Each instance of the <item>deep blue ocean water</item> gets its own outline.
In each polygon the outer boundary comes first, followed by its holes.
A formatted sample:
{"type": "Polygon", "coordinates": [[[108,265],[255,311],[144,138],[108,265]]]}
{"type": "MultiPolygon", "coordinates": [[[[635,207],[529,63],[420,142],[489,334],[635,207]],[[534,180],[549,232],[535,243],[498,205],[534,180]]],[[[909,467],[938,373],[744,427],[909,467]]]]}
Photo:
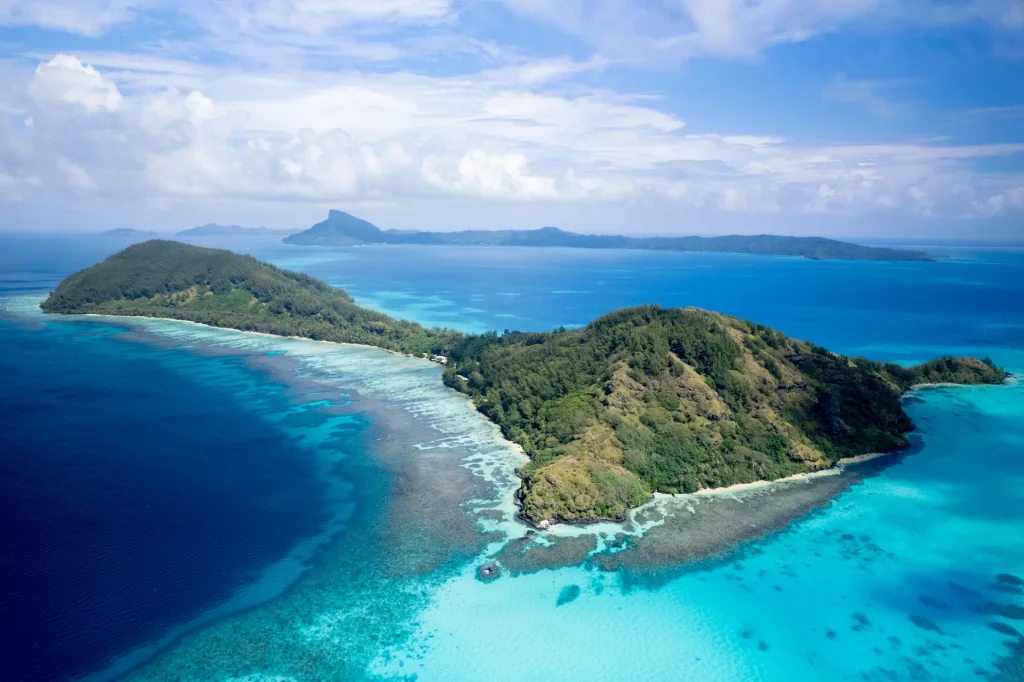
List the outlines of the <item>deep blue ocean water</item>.
{"type": "MultiPolygon", "coordinates": [[[[420,639],[409,652],[398,652],[376,670],[386,675],[416,671],[420,680],[521,679],[624,679],[639,669],[654,680],[983,679],[1021,622],[992,615],[990,604],[1019,605],[1021,597],[998,590],[998,574],[1024,575],[1024,395],[1020,386],[925,391],[907,406],[919,427],[912,456],[835,501],[831,508],[718,568],[689,574],[653,590],[615,589],[614,579],[571,567],[486,584],[470,579],[448,583],[422,617],[420,639]],[[538,622],[547,624],[543,644],[524,660],[521,643],[536,639],[538,622]],[[579,597],[558,606],[566,589],[579,597]]],[[[330,514],[323,473],[284,415],[294,412],[285,387],[238,356],[213,356],[126,339],[116,328],[94,322],[29,324],[0,320],[0,473],[5,510],[3,583],[17,586],[0,608],[0,633],[19,653],[4,660],[4,679],[60,679],[103,668],[108,657],[129,651],[218,606],[303,540],[323,532],[330,514]]],[[[219,244],[315,275],[349,290],[360,303],[417,321],[475,331],[576,326],[624,304],[696,305],[752,319],[847,354],[910,362],[947,354],[988,355],[1017,373],[1024,373],[1024,250],[943,248],[940,263],[849,263],[725,255],[530,249],[373,247],[311,250],[264,242],[219,244]]],[[[96,238],[59,239],[0,237],[0,296],[49,289],[64,275],[126,245],[96,238]]],[[[361,448],[360,430],[352,425],[331,447],[361,448]]],[[[270,599],[299,575],[293,571],[248,605],[270,599]]],[[[306,621],[274,636],[310,638],[306,621]]],[[[299,418],[318,425],[328,417],[306,409],[299,418]]]]}
{"type": "Polygon", "coordinates": [[[323,484],[307,451],[263,415],[286,411],[289,404],[281,389],[267,388],[265,378],[231,358],[210,358],[118,340],[115,328],[52,325],[38,330],[0,322],[0,497],[3,501],[3,552],[0,556],[0,583],[5,587],[0,616],[4,680],[55,680],[100,669],[109,656],[163,636],[168,626],[185,623],[255,579],[260,568],[283,559],[297,541],[317,534],[327,519],[323,484]]]}
{"type": "Polygon", "coordinates": [[[512,329],[537,330],[579,326],[611,310],[630,305],[699,306],[773,326],[792,336],[811,340],[841,352],[891,355],[899,345],[908,348],[1020,348],[1024,343],[1024,249],[933,248],[942,260],[936,263],[891,263],[826,261],[734,255],[564,249],[463,247],[456,248],[370,247],[339,249],[306,249],[263,244],[251,246],[251,253],[286,267],[301,270],[345,288],[363,304],[427,324],[477,331],[512,329]],[[870,352],[884,345],[890,350],[870,352]]]}

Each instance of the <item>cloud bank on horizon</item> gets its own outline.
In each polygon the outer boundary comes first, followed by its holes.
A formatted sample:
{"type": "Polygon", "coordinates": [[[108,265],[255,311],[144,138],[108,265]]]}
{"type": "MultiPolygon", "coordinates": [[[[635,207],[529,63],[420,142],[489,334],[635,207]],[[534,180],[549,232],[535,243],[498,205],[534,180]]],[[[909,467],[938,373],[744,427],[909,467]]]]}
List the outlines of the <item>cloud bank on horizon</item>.
{"type": "Polygon", "coordinates": [[[813,232],[826,235],[1024,237],[1024,4],[1019,0],[653,0],[227,0],[0,0],[0,185],[1,229],[187,226],[216,220],[294,226],[317,220],[329,205],[359,212],[391,228],[529,227],[552,222],[580,232],[813,232]]]}

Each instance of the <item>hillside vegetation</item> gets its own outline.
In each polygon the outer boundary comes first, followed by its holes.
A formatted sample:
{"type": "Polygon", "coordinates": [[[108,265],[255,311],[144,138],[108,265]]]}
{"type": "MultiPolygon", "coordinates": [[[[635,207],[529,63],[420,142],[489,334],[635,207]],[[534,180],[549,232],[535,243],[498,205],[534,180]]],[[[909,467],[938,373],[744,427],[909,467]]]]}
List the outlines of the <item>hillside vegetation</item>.
{"type": "Polygon", "coordinates": [[[777,478],[831,466],[844,457],[903,448],[912,423],[901,407],[901,393],[918,383],[1000,383],[1007,374],[987,360],[944,358],[913,367],[846,358],[757,324],[695,308],[669,309],[647,306],[614,311],[575,331],[465,335],[447,330],[430,329],[358,307],[347,293],[316,279],[227,251],[156,240],[133,246],[65,279],[42,305],[44,312],[158,316],[244,330],[371,345],[411,354],[448,354],[444,382],[465,394],[530,456],[520,493],[523,516],[537,524],[546,520],[583,521],[618,517],[656,492],[683,492],[777,478]]]}
{"type": "Polygon", "coordinates": [[[458,335],[454,332],[427,329],[417,324],[399,320],[357,306],[346,292],[302,273],[293,272],[227,250],[204,248],[171,241],[153,240],[131,246],[96,265],[67,277],[41,306],[45,312],[165,317],[236,329],[330,341],[365,344],[418,355],[443,352],[458,335]]]}
{"type": "Polygon", "coordinates": [[[947,358],[910,368],[839,356],[757,324],[698,309],[664,309],[648,306],[610,312],[583,329],[550,333],[492,335],[466,338],[452,350],[445,383],[471,396],[483,413],[500,425],[506,436],[523,446],[532,461],[523,469],[522,514],[532,520],[582,521],[619,516],[655,491],[675,493],[778,478],[833,466],[840,458],[903,448],[911,422],[901,406],[901,394],[912,385],[925,382],[999,383],[1007,376],[989,361],[947,358]]]}

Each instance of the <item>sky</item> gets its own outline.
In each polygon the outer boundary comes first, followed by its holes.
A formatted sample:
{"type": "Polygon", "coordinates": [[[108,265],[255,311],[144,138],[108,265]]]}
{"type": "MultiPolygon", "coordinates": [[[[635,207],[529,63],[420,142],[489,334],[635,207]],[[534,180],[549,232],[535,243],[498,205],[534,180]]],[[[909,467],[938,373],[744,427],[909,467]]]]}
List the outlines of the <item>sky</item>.
{"type": "Polygon", "coordinates": [[[88,231],[124,227],[170,231],[211,222],[305,228],[337,207],[388,228],[449,230],[554,226],[582,232],[634,234],[770,233],[863,238],[1024,240],[1024,0],[218,0],[0,0],[0,231],[88,231]]]}

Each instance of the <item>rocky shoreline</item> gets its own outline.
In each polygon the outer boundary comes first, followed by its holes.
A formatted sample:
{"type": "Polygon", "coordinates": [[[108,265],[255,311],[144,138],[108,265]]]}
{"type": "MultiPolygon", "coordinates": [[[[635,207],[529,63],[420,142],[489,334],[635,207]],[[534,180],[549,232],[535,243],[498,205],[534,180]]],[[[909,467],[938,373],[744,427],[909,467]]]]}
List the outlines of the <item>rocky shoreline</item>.
{"type": "Polygon", "coordinates": [[[655,495],[648,503],[631,511],[625,519],[596,524],[556,524],[546,531],[534,530],[506,544],[478,567],[478,579],[488,583],[506,573],[512,576],[563,567],[585,565],[604,571],[620,571],[635,580],[660,582],[677,574],[723,558],[776,533],[783,532],[794,522],[825,508],[850,487],[900,461],[906,451],[891,453],[878,453],[845,460],[838,466],[819,472],[800,475],[772,482],[760,482],[682,495],[655,495]]]}

